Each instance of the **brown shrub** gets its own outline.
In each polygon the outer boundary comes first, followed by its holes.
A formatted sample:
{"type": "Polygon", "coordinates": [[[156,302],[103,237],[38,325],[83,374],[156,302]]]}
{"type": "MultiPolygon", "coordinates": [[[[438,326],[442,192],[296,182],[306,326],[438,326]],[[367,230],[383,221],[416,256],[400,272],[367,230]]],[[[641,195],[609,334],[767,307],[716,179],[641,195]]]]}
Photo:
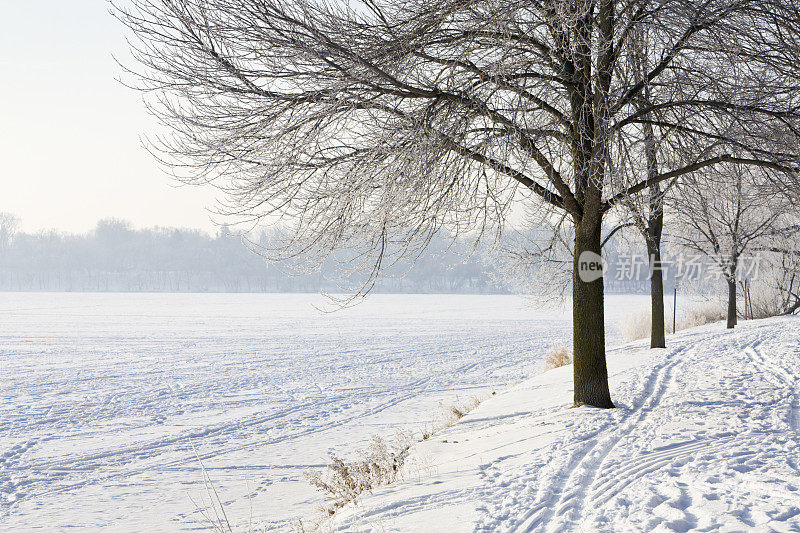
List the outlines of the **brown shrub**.
{"type": "Polygon", "coordinates": [[[545,359],[544,366],[545,371],[571,364],[573,361],[571,352],[566,348],[562,346],[557,346],[552,348],[552,349],[545,359]]]}

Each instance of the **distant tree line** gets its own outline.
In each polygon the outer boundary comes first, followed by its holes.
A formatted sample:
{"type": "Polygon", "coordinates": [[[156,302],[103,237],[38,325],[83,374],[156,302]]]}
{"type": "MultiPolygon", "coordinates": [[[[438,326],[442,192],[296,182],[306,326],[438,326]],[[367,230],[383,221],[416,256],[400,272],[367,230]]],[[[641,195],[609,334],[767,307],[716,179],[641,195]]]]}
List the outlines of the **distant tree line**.
{"type": "MultiPolygon", "coordinates": [[[[223,226],[215,236],[199,230],[162,227],[135,229],[126,221],[111,219],[100,221],[92,232],[85,234],[71,234],[54,231],[27,233],[17,231],[18,220],[10,214],[0,213],[0,290],[13,291],[224,292],[335,292],[341,289],[337,284],[341,277],[333,258],[317,271],[298,273],[285,264],[270,263],[252,251],[271,236],[265,233],[246,236],[234,233],[223,226]]],[[[385,276],[375,290],[381,292],[488,293],[508,292],[492,279],[483,254],[470,254],[466,244],[439,239],[432,247],[414,261],[408,261],[388,267],[385,276]]]]}
{"type": "MultiPolygon", "coordinates": [[[[214,236],[200,230],[163,227],[135,229],[126,221],[114,219],[101,220],[89,234],[72,234],[54,231],[27,233],[17,231],[18,219],[12,215],[0,212],[0,291],[179,292],[332,292],[349,289],[339,286],[341,273],[334,256],[318,271],[299,273],[288,264],[268,262],[253,251],[274,236],[263,232],[255,235],[240,235],[223,226],[214,236]]],[[[484,250],[474,251],[468,243],[440,237],[419,257],[387,266],[383,277],[375,288],[377,292],[462,293],[501,293],[518,292],[520,288],[496,273],[497,258],[484,250]]],[[[612,249],[609,256],[608,291],[625,293],[645,293],[648,287],[646,268],[621,280],[614,275],[617,251],[612,249]]]]}

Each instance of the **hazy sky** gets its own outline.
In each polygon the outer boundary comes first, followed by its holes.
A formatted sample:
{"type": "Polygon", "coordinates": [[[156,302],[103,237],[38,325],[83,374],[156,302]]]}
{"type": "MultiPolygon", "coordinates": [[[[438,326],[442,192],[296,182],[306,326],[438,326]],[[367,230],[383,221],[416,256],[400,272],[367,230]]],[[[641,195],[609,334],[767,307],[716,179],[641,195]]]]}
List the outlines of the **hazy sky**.
{"type": "Polygon", "coordinates": [[[125,59],[127,52],[122,25],[109,14],[106,0],[0,0],[0,210],[15,213],[22,221],[22,230],[31,231],[48,228],[81,232],[91,229],[99,218],[114,217],[128,219],[138,226],[186,226],[213,229],[206,206],[214,206],[214,191],[176,185],[142,147],[140,137],[155,130],[155,120],[145,111],[139,94],[119,84],[116,79],[121,73],[111,54],[125,59]]]}

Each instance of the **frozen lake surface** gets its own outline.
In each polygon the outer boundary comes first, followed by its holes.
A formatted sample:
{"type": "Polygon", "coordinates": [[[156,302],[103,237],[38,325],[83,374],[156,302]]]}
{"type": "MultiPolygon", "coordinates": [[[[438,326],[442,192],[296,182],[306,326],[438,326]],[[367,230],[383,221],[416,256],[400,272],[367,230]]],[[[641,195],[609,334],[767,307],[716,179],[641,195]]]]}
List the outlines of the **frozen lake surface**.
{"type": "MultiPolygon", "coordinates": [[[[314,308],[327,305],[322,296],[298,294],[136,294],[0,293],[0,528],[58,530],[73,526],[116,530],[181,530],[201,527],[206,523],[197,509],[205,497],[198,454],[227,507],[232,522],[246,525],[251,514],[255,525],[284,529],[294,517],[312,514],[320,499],[301,477],[306,468],[324,466],[329,450],[344,454],[363,447],[372,434],[391,436],[397,427],[418,428],[440,416],[441,407],[519,381],[536,373],[542,357],[553,344],[571,344],[570,314],[563,310],[541,310],[517,296],[411,295],[373,295],[358,307],[326,314],[314,308]]],[[[608,345],[619,343],[615,320],[635,307],[646,307],[647,297],[612,296],[607,299],[608,345]]]]}

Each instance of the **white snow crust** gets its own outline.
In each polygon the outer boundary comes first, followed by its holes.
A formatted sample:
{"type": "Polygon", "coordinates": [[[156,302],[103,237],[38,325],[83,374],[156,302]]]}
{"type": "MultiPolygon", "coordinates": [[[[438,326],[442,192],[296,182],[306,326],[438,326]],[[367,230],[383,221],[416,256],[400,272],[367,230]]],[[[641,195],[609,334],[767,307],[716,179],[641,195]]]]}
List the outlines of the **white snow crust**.
{"type": "MultiPolygon", "coordinates": [[[[0,530],[39,530],[180,531],[207,526],[197,508],[207,503],[197,452],[215,485],[233,526],[247,529],[250,519],[261,528],[286,530],[294,518],[312,516],[322,499],[302,477],[304,469],[324,467],[330,450],[345,456],[363,448],[374,433],[391,439],[397,427],[415,429],[440,417],[440,406],[490,392],[535,374],[541,357],[554,344],[570,344],[570,322],[567,310],[535,310],[526,299],[511,296],[371,295],[364,304],[334,314],[317,311],[329,302],[316,294],[140,294],[0,293],[0,530]]],[[[646,298],[620,298],[618,310],[646,302],[646,298]]]]}
{"type": "Polygon", "coordinates": [[[447,430],[414,447],[401,482],[384,488],[337,513],[327,529],[364,531],[800,531],[800,319],[795,316],[743,322],[731,332],[720,322],[668,336],[667,349],[650,350],[645,340],[608,351],[611,387],[617,409],[570,408],[572,366],[546,372],[492,397],[447,430]]]}
{"type": "MultiPolygon", "coordinates": [[[[668,336],[667,350],[648,350],[646,340],[608,350],[610,377],[616,409],[571,408],[571,366],[539,374],[541,359],[553,344],[570,345],[569,311],[532,309],[524,299],[511,296],[375,295],[356,308],[326,315],[313,308],[326,303],[317,295],[32,294],[0,293],[0,530],[183,531],[207,526],[197,507],[207,503],[198,455],[213,481],[236,530],[288,530],[294,517],[312,517],[321,498],[302,478],[303,470],[324,467],[329,451],[351,457],[374,433],[391,439],[396,427],[414,431],[441,418],[441,407],[476,396],[489,398],[458,423],[413,447],[400,482],[369,493],[324,524],[321,531],[800,531],[800,319],[792,317],[743,322],[732,333],[718,323],[668,336]]],[[[608,346],[620,344],[616,321],[632,309],[646,309],[647,297],[607,297],[608,346]]]]}

